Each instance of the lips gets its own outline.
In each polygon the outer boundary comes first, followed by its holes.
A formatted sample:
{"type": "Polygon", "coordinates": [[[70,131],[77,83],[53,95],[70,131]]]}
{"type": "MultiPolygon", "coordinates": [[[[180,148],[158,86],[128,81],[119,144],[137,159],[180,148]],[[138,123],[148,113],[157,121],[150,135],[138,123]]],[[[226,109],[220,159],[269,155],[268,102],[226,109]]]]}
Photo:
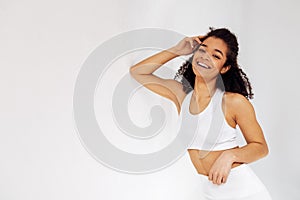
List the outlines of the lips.
{"type": "Polygon", "coordinates": [[[196,64],[201,67],[206,69],[210,69],[212,68],[208,65],[207,65],[204,63],[197,61],[196,60],[196,64]]]}

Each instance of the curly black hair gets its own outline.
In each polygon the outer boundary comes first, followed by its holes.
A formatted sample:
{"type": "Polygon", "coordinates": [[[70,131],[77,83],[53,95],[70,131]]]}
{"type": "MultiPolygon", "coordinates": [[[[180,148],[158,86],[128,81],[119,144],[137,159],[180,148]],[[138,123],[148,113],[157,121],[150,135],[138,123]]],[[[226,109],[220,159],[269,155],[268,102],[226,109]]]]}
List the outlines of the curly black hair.
{"type": "MultiPolygon", "coordinates": [[[[238,93],[244,96],[248,99],[253,99],[252,87],[247,76],[240,67],[237,62],[237,58],[239,49],[237,39],[235,35],[225,28],[213,29],[215,28],[210,27],[210,31],[201,39],[202,42],[209,37],[213,37],[218,38],[222,40],[227,44],[228,50],[227,55],[227,59],[224,66],[231,66],[229,70],[225,73],[218,76],[217,81],[217,87],[220,87],[220,83],[224,84],[222,88],[226,91],[231,92],[238,93]]],[[[181,77],[181,82],[183,85],[183,90],[187,93],[194,89],[195,75],[192,69],[192,65],[193,55],[188,60],[184,62],[177,72],[174,78],[175,80],[181,77]]],[[[199,48],[197,46],[193,52],[199,48]]]]}

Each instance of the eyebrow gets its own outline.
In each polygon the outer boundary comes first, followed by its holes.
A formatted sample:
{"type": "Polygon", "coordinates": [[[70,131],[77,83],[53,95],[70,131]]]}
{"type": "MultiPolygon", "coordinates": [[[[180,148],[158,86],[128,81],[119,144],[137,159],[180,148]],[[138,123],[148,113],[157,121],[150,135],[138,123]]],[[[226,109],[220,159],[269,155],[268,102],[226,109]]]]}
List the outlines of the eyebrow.
{"type": "MultiPolygon", "coordinates": [[[[224,55],[222,51],[218,49],[213,49],[218,52],[219,52],[223,57],[224,55]]],[[[206,45],[202,43],[201,45],[200,43],[200,46],[207,47],[207,45],[206,45]]]]}

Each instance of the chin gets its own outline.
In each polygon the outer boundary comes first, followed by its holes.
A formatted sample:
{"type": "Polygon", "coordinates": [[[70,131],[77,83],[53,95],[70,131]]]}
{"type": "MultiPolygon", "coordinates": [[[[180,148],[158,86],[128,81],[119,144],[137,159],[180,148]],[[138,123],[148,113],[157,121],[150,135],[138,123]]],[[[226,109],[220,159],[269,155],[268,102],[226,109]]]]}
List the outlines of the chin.
{"type": "Polygon", "coordinates": [[[210,72],[205,71],[205,68],[202,72],[201,68],[200,71],[199,71],[193,67],[193,71],[196,77],[194,78],[205,80],[206,83],[208,80],[211,80],[215,78],[216,76],[210,72]]]}
{"type": "Polygon", "coordinates": [[[193,68],[192,68],[195,75],[198,76],[202,77],[206,74],[200,70],[200,71],[196,69],[195,69],[194,65],[193,68]]]}

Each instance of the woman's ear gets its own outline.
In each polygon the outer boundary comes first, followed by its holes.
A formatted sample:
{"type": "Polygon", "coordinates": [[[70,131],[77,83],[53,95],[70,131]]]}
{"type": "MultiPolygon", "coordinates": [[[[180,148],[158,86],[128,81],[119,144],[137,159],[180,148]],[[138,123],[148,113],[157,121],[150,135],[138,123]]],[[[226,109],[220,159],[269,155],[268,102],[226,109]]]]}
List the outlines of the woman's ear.
{"type": "Polygon", "coordinates": [[[222,74],[226,73],[231,67],[232,66],[228,65],[223,67],[222,68],[220,72],[222,74]]]}

